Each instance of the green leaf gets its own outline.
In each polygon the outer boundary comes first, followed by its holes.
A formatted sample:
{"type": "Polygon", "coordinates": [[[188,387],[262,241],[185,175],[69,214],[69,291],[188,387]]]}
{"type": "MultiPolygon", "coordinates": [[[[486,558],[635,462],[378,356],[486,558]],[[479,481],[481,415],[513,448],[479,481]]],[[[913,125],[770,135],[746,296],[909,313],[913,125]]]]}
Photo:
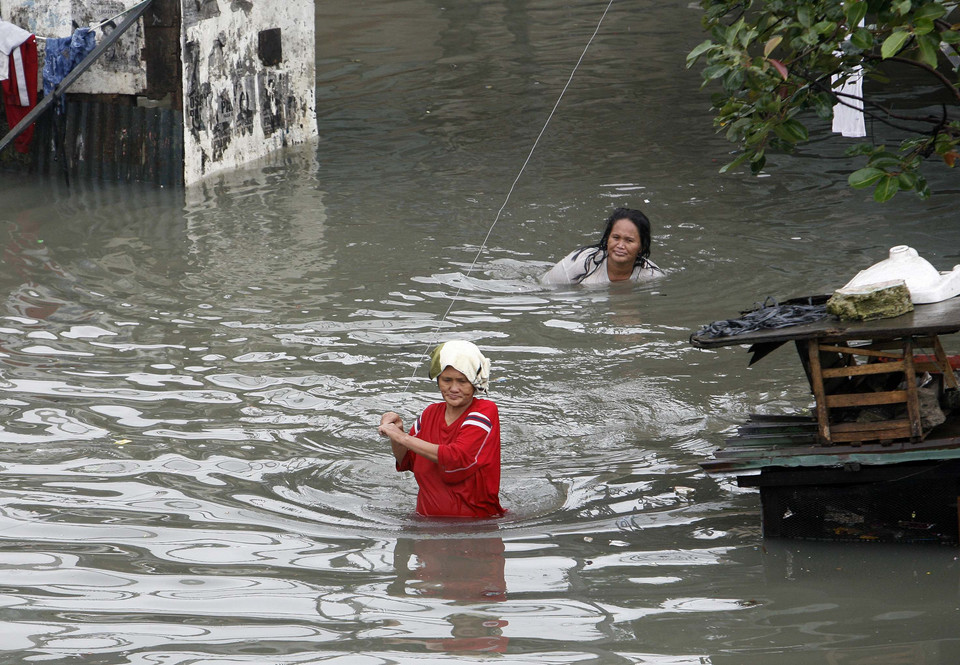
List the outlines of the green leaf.
{"type": "Polygon", "coordinates": [[[875,152],[868,161],[868,166],[881,169],[890,168],[900,168],[902,163],[901,157],[889,152],[875,152]]]}
{"type": "Polygon", "coordinates": [[[898,175],[898,188],[905,191],[915,189],[919,180],[918,176],[912,172],[903,172],[898,175]]]}
{"type": "Polygon", "coordinates": [[[911,0],[902,0],[893,3],[893,8],[900,16],[904,16],[908,14],[912,8],[912,4],[911,0]]]}
{"type": "Polygon", "coordinates": [[[856,28],[864,18],[867,12],[868,4],[865,0],[852,1],[845,4],[844,10],[847,23],[848,29],[852,30],[856,28]]]}
{"type": "Polygon", "coordinates": [[[720,78],[724,76],[730,68],[728,65],[722,64],[714,64],[705,68],[702,73],[703,78],[708,81],[720,78]]]}
{"type": "Polygon", "coordinates": [[[845,151],[845,155],[850,156],[862,156],[871,154],[874,150],[874,145],[867,143],[860,143],[851,146],[845,151]]]}
{"type": "Polygon", "coordinates": [[[774,132],[779,138],[792,144],[808,140],[808,132],[805,126],[797,120],[790,119],[774,127],[774,132]]]}
{"type": "Polygon", "coordinates": [[[886,176],[886,172],[877,168],[867,167],[857,170],[848,177],[848,184],[855,189],[860,189],[868,187],[874,184],[881,178],[886,176]]]}
{"type": "Polygon", "coordinates": [[[942,17],[946,14],[947,11],[945,6],[939,2],[929,2],[922,5],[913,13],[913,20],[915,21],[922,19],[933,21],[942,17]]]}
{"type": "Polygon", "coordinates": [[[747,159],[748,155],[747,153],[742,153],[735,159],[722,167],[719,171],[719,173],[723,174],[736,167],[743,163],[747,159]]]}
{"type": "Polygon", "coordinates": [[[783,36],[778,35],[773,37],[767,41],[764,47],[764,56],[768,57],[773,50],[782,42],[783,36]]]}
{"type": "Polygon", "coordinates": [[[918,38],[918,42],[920,54],[920,58],[923,63],[934,69],[937,67],[938,51],[939,42],[929,35],[923,35],[918,38]]]}
{"type": "Polygon", "coordinates": [[[883,59],[889,58],[899,53],[903,46],[911,38],[911,33],[897,30],[885,39],[881,47],[881,55],[883,59]]]}
{"type": "Polygon", "coordinates": [[[801,5],[797,10],[796,14],[798,22],[804,27],[808,28],[812,25],[812,21],[809,6],[801,5]]]}
{"type": "Polygon", "coordinates": [[[837,28],[837,23],[833,21],[819,21],[812,27],[819,35],[824,36],[833,34],[837,28]]]}
{"type": "Polygon", "coordinates": [[[941,41],[950,44],[955,44],[960,42],[960,32],[952,30],[945,30],[940,33],[940,37],[941,41]]]}
{"type": "Polygon", "coordinates": [[[871,50],[874,44],[874,37],[871,31],[866,28],[858,28],[851,36],[851,43],[862,51],[867,51],[871,50]]]}
{"type": "Polygon", "coordinates": [[[914,21],[913,35],[926,35],[934,31],[935,27],[933,20],[927,19],[921,19],[914,21]]]}
{"type": "Polygon", "coordinates": [[[692,50],[688,54],[686,57],[686,65],[688,68],[692,66],[697,59],[715,46],[714,42],[708,39],[698,45],[692,50]]]}
{"type": "Polygon", "coordinates": [[[899,180],[896,176],[889,175],[879,181],[874,191],[873,199],[881,203],[890,200],[896,194],[899,189],[899,180]]]}

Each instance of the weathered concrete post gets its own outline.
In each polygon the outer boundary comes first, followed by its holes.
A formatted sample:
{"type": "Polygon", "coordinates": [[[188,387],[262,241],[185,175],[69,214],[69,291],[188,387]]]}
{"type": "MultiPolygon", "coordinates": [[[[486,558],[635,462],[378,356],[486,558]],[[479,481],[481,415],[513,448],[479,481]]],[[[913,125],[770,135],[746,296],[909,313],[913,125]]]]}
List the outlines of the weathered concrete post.
{"type": "Polygon", "coordinates": [[[264,0],[243,0],[228,2],[213,0],[183,0],[182,33],[183,88],[185,129],[184,178],[189,184],[211,173],[246,162],[289,144],[302,143],[316,136],[314,0],[271,2],[264,0]]]}

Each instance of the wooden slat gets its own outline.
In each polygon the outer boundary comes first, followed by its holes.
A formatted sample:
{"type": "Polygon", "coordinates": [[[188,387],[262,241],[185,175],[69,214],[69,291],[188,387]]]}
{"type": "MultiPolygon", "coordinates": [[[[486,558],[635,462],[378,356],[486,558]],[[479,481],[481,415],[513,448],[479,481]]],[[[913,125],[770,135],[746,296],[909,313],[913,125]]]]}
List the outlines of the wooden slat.
{"type": "Polygon", "coordinates": [[[781,423],[746,423],[738,427],[738,433],[743,434],[789,433],[817,431],[817,424],[814,420],[809,422],[781,423]]]}
{"type": "Polygon", "coordinates": [[[821,442],[826,443],[830,442],[829,412],[826,400],[826,396],[822,380],[822,373],[820,361],[820,345],[816,339],[808,341],[808,354],[810,370],[811,385],[815,400],[815,407],[818,425],[818,432],[821,442]]]}
{"type": "Polygon", "coordinates": [[[906,420],[902,421],[887,421],[880,423],[873,423],[875,429],[847,431],[838,430],[836,425],[832,427],[832,434],[834,443],[865,441],[902,439],[911,437],[912,429],[910,422],[906,420]]]}
{"type": "Polygon", "coordinates": [[[938,337],[932,337],[932,343],[936,357],[940,365],[944,380],[944,386],[949,389],[954,389],[958,388],[958,382],[950,362],[944,350],[938,337]]]}
{"type": "Polygon", "coordinates": [[[826,368],[822,370],[822,374],[823,378],[830,378],[856,376],[899,372],[903,372],[905,366],[903,360],[888,362],[880,362],[864,364],[838,368],[826,368]]]}
{"type": "Polygon", "coordinates": [[[820,350],[826,352],[833,352],[851,355],[855,355],[869,357],[897,359],[903,358],[902,353],[893,353],[875,350],[867,347],[853,347],[845,346],[823,345],[820,350]]]}
{"type": "Polygon", "coordinates": [[[748,422],[779,422],[790,423],[805,422],[815,424],[816,421],[814,417],[797,414],[765,414],[753,413],[748,415],[748,422]]]}
{"type": "Polygon", "coordinates": [[[908,419],[902,419],[898,420],[891,420],[872,422],[848,422],[835,424],[830,428],[835,432],[852,433],[861,432],[882,432],[888,430],[892,430],[905,428],[909,429],[910,424],[908,419]]]}
{"type": "Polygon", "coordinates": [[[919,403],[917,390],[916,375],[913,363],[913,345],[912,338],[907,338],[904,342],[905,383],[907,396],[906,400],[908,416],[911,423],[912,434],[911,436],[912,440],[919,440],[923,438],[922,425],[920,418],[919,403]]]}
{"type": "Polygon", "coordinates": [[[875,405],[901,403],[905,403],[908,398],[908,392],[904,390],[889,391],[864,393],[850,393],[830,395],[826,396],[826,408],[851,407],[870,406],[875,405]]]}

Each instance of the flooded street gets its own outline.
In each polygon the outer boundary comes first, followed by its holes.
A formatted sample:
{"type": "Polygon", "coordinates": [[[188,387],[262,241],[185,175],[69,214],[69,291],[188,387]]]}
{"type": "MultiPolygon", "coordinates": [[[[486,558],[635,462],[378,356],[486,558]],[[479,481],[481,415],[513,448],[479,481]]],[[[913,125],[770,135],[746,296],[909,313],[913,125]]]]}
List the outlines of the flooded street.
{"type": "Polygon", "coordinates": [[[684,70],[685,53],[702,40],[699,9],[683,4],[614,2],[551,118],[551,112],[607,6],[604,2],[361,0],[317,5],[318,142],[184,190],[0,175],[3,252],[0,279],[0,664],[67,663],[137,665],[462,662],[765,665],[953,664],[960,660],[960,564],[955,548],[765,540],[760,535],[759,495],[697,466],[749,412],[792,413],[813,403],[795,352],[784,348],[750,369],[744,349],[696,350],[687,340],[700,325],[732,316],[760,300],[830,292],[899,244],[908,244],[943,271],[960,262],[955,174],[930,168],[931,200],[902,194],[883,206],[845,184],[850,162],[824,125],[796,157],[771,156],[769,174],[717,174],[733,147],[715,132],[698,71],[684,70]],[[395,472],[389,444],[376,435],[380,413],[395,409],[409,422],[440,394],[426,377],[425,352],[447,339],[473,339],[493,361],[491,390],[502,419],[504,519],[475,523],[417,518],[413,477],[395,472]],[[653,224],[653,258],[667,275],[636,287],[543,289],[536,278],[575,247],[596,241],[608,212],[620,205],[642,208],[653,224]]]}

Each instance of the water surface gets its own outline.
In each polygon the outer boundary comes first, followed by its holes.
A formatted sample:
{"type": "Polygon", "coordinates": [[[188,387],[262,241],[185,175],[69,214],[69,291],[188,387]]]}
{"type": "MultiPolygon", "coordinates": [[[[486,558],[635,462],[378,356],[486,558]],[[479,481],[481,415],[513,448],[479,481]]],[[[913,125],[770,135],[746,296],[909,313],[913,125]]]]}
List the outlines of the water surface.
{"type": "Polygon", "coordinates": [[[596,2],[371,0],[317,5],[319,142],[182,191],[137,186],[3,177],[0,388],[0,663],[176,664],[474,662],[718,664],[956,663],[959,567],[954,549],[762,540],[757,494],[697,466],[749,412],[790,413],[811,404],[795,355],[783,349],[751,369],[741,348],[704,352],[688,345],[692,330],[765,299],[828,292],[899,244],[910,244],[942,270],[960,262],[952,179],[931,171],[936,195],[924,204],[904,195],[881,207],[845,185],[844,149],[822,131],[796,157],[778,157],[764,176],[717,175],[731,148],[714,130],[696,71],[683,70],[685,53],[702,39],[697,10],[687,6],[615,1],[528,162],[522,167],[607,4],[596,2]],[[438,396],[422,365],[427,348],[452,337],[474,339],[494,361],[493,392],[503,423],[503,520],[482,524],[418,519],[413,479],[394,472],[389,446],[375,434],[380,412],[391,409],[410,419],[438,396]],[[542,289],[535,278],[564,253],[596,238],[604,216],[617,204],[641,207],[654,224],[653,257],[667,272],[657,283],[601,289],[542,289]]]}

